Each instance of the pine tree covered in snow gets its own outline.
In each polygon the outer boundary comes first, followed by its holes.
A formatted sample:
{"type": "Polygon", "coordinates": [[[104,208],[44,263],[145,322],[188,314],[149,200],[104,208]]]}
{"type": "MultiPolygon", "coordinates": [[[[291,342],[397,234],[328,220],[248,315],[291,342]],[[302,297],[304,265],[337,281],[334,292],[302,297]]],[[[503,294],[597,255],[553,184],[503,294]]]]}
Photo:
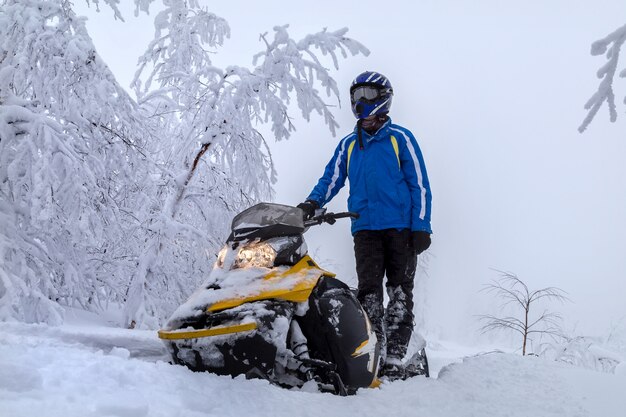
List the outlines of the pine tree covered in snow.
{"type": "MultiPolygon", "coordinates": [[[[273,36],[263,35],[263,50],[256,55],[253,67],[214,67],[210,57],[231,34],[227,22],[202,8],[197,0],[163,0],[164,9],[155,16],[156,35],[143,56],[133,85],[139,102],[129,98],[100,59],[86,31],[84,20],[74,15],[69,1],[3,0],[0,4],[0,283],[0,319],[60,321],[58,304],[93,309],[108,301],[125,303],[127,324],[155,326],[196,287],[210,269],[212,258],[224,239],[231,216],[251,203],[270,198],[275,175],[269,149],[257,126],[267,123],[276,139],[287,139],[294,128],[288,110],[292,99],[307,121],[313,112],[321,115],[333,134],[337,125],[322,96],[338,96],[338,88],[319,56],[330,56],[336,68],[339,57],[368,52],[363,46],[345,36],[346,29],[335,32],[323,31],[295,42],[285,27],[275,27],[273,36]]],[[[138,10],[147,11],[153,0],[134,0],[138,10]]],[[[104,0],[121,20],[116,1],[104,0]]]]}

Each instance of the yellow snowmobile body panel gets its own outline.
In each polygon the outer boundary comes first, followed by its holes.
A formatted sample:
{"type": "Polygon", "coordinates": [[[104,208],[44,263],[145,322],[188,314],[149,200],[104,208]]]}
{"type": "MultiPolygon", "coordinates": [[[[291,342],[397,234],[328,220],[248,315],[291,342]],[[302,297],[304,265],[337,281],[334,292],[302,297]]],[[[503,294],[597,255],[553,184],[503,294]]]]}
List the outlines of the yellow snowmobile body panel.
{"type": "Polygon", "coordinates": [[[270,299],[277,299],[299,303],[307,301],[312,291],[321,277],[326,276],[334,277],[336,275],[321,269],[313,260],[310,256],[305,255],[301,260],[290,268],[284,271],[279,271],[273,270],[263,277],[264,282],[262,288],[258,293],[236,298],[227,299],[214,303],[207,307],[206,312],[214,312],[236,307],[248,302],[270,299]],[[286,278],[290,278],[290,282],[286,284],[286,278]]]}
{"type": "Polygon", "coordinates": [[[212,328],[186,331],[174,330],[176,331],[160,330],[158,332],[158,337],[161,339],[171,340],[192,339],[243,332],[257,329],[257,323],[253,322],[252,322],[229,326],[217,326],[212,328]]]}

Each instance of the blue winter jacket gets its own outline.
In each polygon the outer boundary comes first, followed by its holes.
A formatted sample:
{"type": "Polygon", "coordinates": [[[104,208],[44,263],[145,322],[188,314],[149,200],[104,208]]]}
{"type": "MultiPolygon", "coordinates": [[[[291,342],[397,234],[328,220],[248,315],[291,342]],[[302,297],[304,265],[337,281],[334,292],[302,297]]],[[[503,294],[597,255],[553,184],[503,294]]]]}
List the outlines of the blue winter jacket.
{"type": "Polygon", "coordinates": [[[357,128],[349,135],[341,140],[323,174],[307,199],[315,201],[322,207],[330,201],[344,185],[347,177],[350,182],[350,192],[348,202],[348,210],[360,214],[359,219],[352,219],[352,235],[360,230],[407,229],[431,233],[431,193],[426,169],[421,151],[412,133],[407,129],[391,123],[390,119],[372,136],[362,129],[362,150],[359,145],[357,128]]]}

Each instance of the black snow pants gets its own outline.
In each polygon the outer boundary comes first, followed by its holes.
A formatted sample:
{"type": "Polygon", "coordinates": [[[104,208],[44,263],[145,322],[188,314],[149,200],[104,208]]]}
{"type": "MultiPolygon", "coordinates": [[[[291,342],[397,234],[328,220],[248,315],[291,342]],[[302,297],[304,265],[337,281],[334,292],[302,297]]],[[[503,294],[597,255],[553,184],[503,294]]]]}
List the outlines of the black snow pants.
{"type": "Polygon", "coordinates": [[[412,235],[410,230],[384,229],[386,230],[365,230],[357,232],[354,236],[354,246],[358,279],[358,298],[369,317],[382,347],[382,357],[385,358],[385,346],[387,360],[400,359],[406,354],[407,347],[413,330],[413,293],[417,256],[412,247],[411,240],[412,235]],[[386,310],[383,305],[383,279],[386,274],[387,280],[385,284],[389,300],[386,310]]]}

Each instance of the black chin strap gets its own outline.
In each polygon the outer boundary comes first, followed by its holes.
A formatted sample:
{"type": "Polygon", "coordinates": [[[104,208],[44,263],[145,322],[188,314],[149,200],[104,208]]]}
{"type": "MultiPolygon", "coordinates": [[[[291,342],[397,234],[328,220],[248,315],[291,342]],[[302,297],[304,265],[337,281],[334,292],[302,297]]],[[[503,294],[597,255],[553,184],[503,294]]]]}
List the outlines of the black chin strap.
{"type": "Polygon", "coordinates": [[[362,150],[364,149],[362,137],[362,119],[359,119],[357,122],[357,132],[359,144],[359,149],[362,150]]]}

